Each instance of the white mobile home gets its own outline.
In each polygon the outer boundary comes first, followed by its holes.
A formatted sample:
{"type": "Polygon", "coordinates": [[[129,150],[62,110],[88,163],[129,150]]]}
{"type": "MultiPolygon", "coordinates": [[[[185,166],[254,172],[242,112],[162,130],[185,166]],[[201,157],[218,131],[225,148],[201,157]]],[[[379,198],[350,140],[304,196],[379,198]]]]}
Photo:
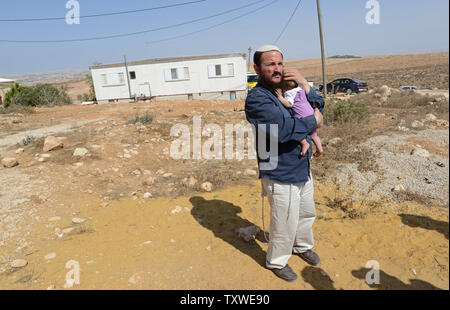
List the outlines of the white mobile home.
{"type": "Polygon", "coordinates": [[[90,66],[97,100],[100,103],[127,100],[131,98],[144,99],[154,98],[187,100],[192,99],[226,99],[245,98],[247,88],[246,67],[246,54],[225,54],[216,55],[164,58],[152,59],[105,65],[90,66]]]}

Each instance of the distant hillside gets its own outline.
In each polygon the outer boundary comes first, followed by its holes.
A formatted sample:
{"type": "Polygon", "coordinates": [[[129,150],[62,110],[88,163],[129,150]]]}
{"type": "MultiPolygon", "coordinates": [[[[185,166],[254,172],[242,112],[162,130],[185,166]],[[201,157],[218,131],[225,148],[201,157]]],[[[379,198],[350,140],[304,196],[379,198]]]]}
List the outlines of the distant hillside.
{"type": "Polygon", "coordinates": [[[327,57],[330,59],[343,59],[358,58],[362,58],[361,56],[349,55],[334,55],[336,56],[327,57]]]}
{"type": "MultiPolygon", "coordinates": [[[[396,88],[405,85],[415,85],[420,87],[445,89],[449,89],[449,52],[432,52],[434,53],[386,55],[368,56],[357,58],[326,58],[326,64],[327,80],[330,81],[339,78],[351,77],[359,79],[368,83],[370,88],[385,85],[396,88]]],[[[286,61],[286,67],[291,68],[298,68],[303,75],[307,80],[318,84],[322,83],[321,58],[309,59],[286,61]]]]}
{"type": "Polygon", "coordinates": [[[83,69],[79,69],[77,70],[69,70],[48,72],[27,74],[13,75],[8,75],[7,77],[15,80],[21,83],[26,85],[30,85],[38,83],[63,83],[67,82],[85,80],[85,75],[89,73],[89,70],[83,69]]]}

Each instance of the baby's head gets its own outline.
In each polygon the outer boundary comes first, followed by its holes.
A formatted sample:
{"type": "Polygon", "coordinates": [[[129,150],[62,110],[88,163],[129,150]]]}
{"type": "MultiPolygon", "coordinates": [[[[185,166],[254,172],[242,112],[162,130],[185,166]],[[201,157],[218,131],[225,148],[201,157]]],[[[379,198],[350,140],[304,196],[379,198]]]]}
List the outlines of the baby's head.
{"type": "Polygon", "coordinates": [[[282,87],[283,91],[287,91],[295,88],[299,86],[298,85],[295,81],[289,80],[284,80],[283,78],[282,87]]]}

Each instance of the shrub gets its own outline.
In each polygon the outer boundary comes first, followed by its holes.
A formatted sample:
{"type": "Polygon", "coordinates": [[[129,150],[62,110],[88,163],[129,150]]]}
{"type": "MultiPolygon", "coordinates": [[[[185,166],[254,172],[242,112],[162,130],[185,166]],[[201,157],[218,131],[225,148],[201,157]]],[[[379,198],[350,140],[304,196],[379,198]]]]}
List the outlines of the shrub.
{"type": "Polygon", "coordinates": [[[86,76],[86,80],[89,85],[89,93],[84,95],[84,101],[96,101],[96,97],[95,90],[94,86],[93,81],[92,75],[88,74],[86,76]]]}
{"type": "Polygon", "coordinates": [[[49,106],[71,104],[72,102],[65,89],[63,88],[60,89],[50,84],[38,84],[31,87],[26,88],[23,92],[16,96],[16,103],[25,106],[38,106],[45,105],[49,106]]]}
{"type": "Polygon", "coordinates": [[[332,101],[328,103],[325,109],[325,113],[324,118],[326,124],[341,123],[358,122],[365,120],[369,117],[369,113],[367,105],[363,102],[357,102],[353,100],[349,99],[350,100],[342,100],[332,101]]]}
{"type": "Polygon", "coordinates": [[[146,112],[144,116],[139,116],[139,115],[137,112],[135,118],[128,121],[127,120],[127,124],[137,124],[135,123],[147,124],[151,123],[153,120],[153,116],[148,112],[146,112]]]}
{"type": "Polygon", "coordinates": [[[7,92],[6,92],[3,104],[3,107],[6,108],[10,106],[12,104],[16,103],[16,97],[22,93],[27,89],[27,87],[19,84],[19,83],[16,82],[12,84],[10,90],[7,92]]]}

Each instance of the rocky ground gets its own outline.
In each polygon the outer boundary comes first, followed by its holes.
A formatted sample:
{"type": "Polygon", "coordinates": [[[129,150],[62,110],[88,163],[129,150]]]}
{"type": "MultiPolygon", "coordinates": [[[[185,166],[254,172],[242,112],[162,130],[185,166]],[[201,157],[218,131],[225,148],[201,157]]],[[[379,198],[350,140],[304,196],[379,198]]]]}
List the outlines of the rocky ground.
{"type": "MultiPolygon", "coordinates": [[[[364,123],[347,125],[331,124],[318,132],[325,144],[325,155],[312,161],[315,178],[317,217],[315,228],[316,248],[322,258],[321,266],[313,268],[294,256],[289,263],[301,277],[294,283],[284,283],[262,267],[267,246],[260,233],[248,243],[235,233],[237,229],[255,226],[263,229],[256,161],[252,159],[173,159],[170,155],[172,142],[171,129],[175,124],[184,125],[193,131],[193,116],[201,116],[202,126],[215,123],[222,129],[227,124],[246,124],[242,101],[161,101],[104,105],[37,108],[34,113],[0,114],[0,151],[2,163],[0,172],[0,289],[68,289],[67,274],[76,263],[81,268],[80,279],[72,288],[89,289],[419,289],[448,289],[448,165],[448,100],[430,100],[431,105],[417,107],[416,113],[388,105],[390,94],[374,95],[370,119],[364,123]],[[370,259],[380,263],[381,279],[380,285],[369,285],[364,281],[370,259]]],[[[265,229],[269,226],[266,215],[265,229]]]]}

